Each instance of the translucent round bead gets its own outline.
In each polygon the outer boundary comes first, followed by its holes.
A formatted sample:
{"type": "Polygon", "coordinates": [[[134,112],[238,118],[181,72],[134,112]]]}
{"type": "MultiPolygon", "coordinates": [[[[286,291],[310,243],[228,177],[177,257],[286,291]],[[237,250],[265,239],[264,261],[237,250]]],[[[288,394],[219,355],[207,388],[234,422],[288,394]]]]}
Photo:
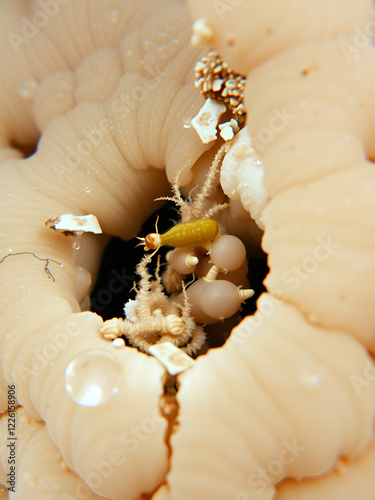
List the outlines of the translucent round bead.
{"type": "Polygon", "coordinates": [[[172,255],[171,260],[172,267],[178,272],[185,275],[192,273],[194,271],[195,267],[198,262],[198,258],[193,255],[192,249],[176,248],[172,255]]]}
{"type": "Polygon", "coordinates": [[[219,320],[228,318],[237,312],[241,305],[241,302],[237,286],[228,281],[223,280],[219,280],[207,284],[207,285],[202,292],[200,301],[202,312],[206,314],[210,317],[219,320]]]}
{"type": "Polygon", "coordinates": [[[246,258],[246,249],[242,241],[238,238],[232,235],[222,235],[216,239],[212,246],[210,253],[210,259],[216,266],[225,271],[233,271],[242,266],[246,258]]]}

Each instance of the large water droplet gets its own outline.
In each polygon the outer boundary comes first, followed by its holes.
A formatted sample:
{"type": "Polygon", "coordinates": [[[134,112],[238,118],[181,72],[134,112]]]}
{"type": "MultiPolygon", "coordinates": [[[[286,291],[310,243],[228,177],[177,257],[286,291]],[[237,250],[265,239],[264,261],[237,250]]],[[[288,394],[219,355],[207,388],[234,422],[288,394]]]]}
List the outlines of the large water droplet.
{"type": "Polygon", "coordinates": [[[23,80],[18,87],[18,93],[22,98],[27,99],[31,99],[34,97],[38,84],[35,78],[31,77],[23,80]]]}
{"type": "Polygon", "coordinates": [[[84,352],[76,356],[69,364],[65,372],[65,384],[66,390],[70,397],[79,405],[92,407],[101,405],[109,400],[118,392],[122,377],[122,367],[120,362],[116,356],[107,351],[97,349],[84,352]]]}
{"type": "Polygon", "coordinates": [[[80,248],[80,243],[76,241],[75,240],[72,244],[72,248],[75,250],[79,250],[80,248]]]}

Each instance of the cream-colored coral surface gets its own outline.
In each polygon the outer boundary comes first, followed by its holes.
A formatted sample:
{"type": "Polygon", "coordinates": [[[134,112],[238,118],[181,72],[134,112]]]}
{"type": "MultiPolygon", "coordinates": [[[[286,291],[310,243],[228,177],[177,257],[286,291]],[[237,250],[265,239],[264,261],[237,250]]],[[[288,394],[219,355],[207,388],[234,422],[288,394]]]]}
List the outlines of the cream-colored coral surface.
{"type": "MultiPolygon", "coordinates": [[[[7,497],[16,499],[219,500],[324,499],[370,500],[375,498],[375,450],[373,434],[375,407],[374,265],[375,177],[373,166],[375,51],[370,41],[375,25],[372,1],[296,1],[210,0],[123,0],[14,0],[0,3],[0,190],[1,360],[0,383],[1,436],[0,483],[10,486],[10,418],[16,419],[16,485],[7,497]],[[110,236],[131,239],[155,208],[154,198],[167,195],[176,176],[190,189],[202,180],[213,155],[189,123],[206,101],[194,84],[194,65],[213,47],[233,69],[247,78],[245,93],[246,123],[255,153],[261,158],[268,201],[262,213],[262,248],[268,255],[267,291],[259,298],[256,312],[237,325],[224,345],[201,356],[176,381],[177,395],[170,407],[164,393],[168,373],[158,360],[131,347],[116,348],[100,334],[103,318],[89,311],[88,293],[98,271],[103,249],[110,236]],[[65,236],[44,226],[49,218],[70,213],[78,216],[95,214],[104,235],[65,236]],[[92,362],[91,377],[108,381],[100,404],[80,404],[79,373],[92,362]],[[204,46],[191,46],[192,23],[199,19],[207,29],[204,46]],[[8,387],[14,387],[18,409],[8,411],[8,387]],[[112,379],[106,380],[110,363],[112,379]]],[[[219,217],[228,232],[237,232],[249,247],[259,241],[260,231],[241,204],[242,194],[219,217]]],[[[236,182],[243,189],[247,169],[236,182]]]]}

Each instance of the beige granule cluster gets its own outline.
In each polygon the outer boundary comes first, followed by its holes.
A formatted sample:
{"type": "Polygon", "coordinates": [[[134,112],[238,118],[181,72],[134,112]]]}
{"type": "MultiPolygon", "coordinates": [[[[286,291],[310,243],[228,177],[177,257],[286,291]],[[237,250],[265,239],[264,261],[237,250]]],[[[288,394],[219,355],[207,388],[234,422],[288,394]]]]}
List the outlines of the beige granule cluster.
{"type": "Polygon", "coordinates": [[[195,67],[195,86],[200,89],[206,98],[211,98],[224,101],[226,105],[233,113],[238,122],[244,122],[246,113],[243,101],[243,94],[246,81],[245,77],[236,73],[230,69],[225,61],[214,51],[210,51],[207,56],[202,57],[197,63],[195,67]]]}

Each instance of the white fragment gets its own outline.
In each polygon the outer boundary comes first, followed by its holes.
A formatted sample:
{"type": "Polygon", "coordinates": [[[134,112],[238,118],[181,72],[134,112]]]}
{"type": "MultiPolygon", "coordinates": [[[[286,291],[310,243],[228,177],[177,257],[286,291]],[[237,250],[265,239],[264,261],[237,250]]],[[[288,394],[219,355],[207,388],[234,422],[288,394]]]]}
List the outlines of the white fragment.
{"type": "Polygon", "coordinates": [[[236,200],[240,202],[246,211],[248,211],[259,227],[264,230],[263,223],[261,217],[262,212],[268,200],[268,194],[263,184],[263,178],[264,172],[261,159],[252,147],[249,133],[247,127],[244,127],[234,138],[223,161],[220,174],[220,183],[225,194],[232,200],[236,200]]]}
{"type": "Polygon", "coordinates": [[[223,84],[223,79],[219,79],[221,78],[214,80],[212,84],[212,90],[215,92],[217,92],[221,90],[222,82],[223,84]]]}
{"type": "Polygon", "coordinates": [[[225,140],[223,141],[228,141],[232,139],[234,137],[234,133],[233,129],[230,124],[229,122],[226,126],[221,129],[220,136],[225,140]]]}
{"type": "Polygon", "coordinates": [[[213,37],[213,32],[211,28],[208,24],[206,18],[198,18],[193,24],[192,29],[193,33],[191,37],[190,42],[192,46],[196,47],[209,42],[213,37]]]}
{"type": "Polygon", "coordinates": [[[59,216],[53,217],[45,222],[45,225],[49,228],[58,232],[64,233],[67,235],[80,235],[86,232],[91,232],[97,234],[101,234],[102,230],[99,224],[98,220],[95,216],[91,214],[83,216],[77,216],[70,214],[65,214],[59,216]]]}
{"type": "Polygon", "coordinates": [[[163,342],[156,344],[152,345],[149,349],[149,353],[159,360],[171,375],[176,375],[184,371],[194,365],[194,361],[193,359],[170,342],[163,342]]]}
{"type": "Polygon", "coordinates": [[[198,114],[191,120],[191,124],[194,128],[200,137],[203,143],[206,144],[216,139],[216,130],[218,122],[221,116],[226,110],[225,104],[210,98],[208,98],[203,106],[200,110],[198,114]]]}
{"type": "Polygon", "coordinates": [[[121,348],[125,347],[125,342],[123,338],[117,338],[112,341],[112,345],[117,348],[121,348]]]}

